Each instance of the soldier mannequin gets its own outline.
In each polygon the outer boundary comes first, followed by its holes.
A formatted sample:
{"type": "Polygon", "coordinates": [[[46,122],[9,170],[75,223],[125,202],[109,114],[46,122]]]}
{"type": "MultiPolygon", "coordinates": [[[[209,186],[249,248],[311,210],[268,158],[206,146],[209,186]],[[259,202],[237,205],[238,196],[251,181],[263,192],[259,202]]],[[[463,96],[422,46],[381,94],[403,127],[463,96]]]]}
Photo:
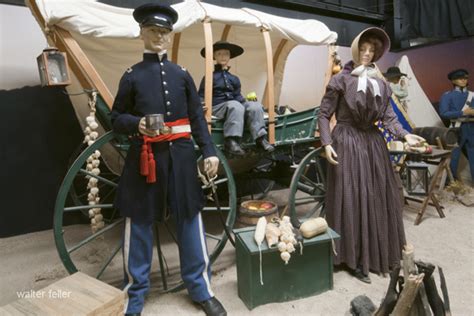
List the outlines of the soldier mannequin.
{"type": "MultiPolygon", "coordinates": [[[[241,94],[241,84],[239,78],[229,72],[229,60],[242,54],[244,50],[240,46],[223,41],[218,41],[213,46],[213,57],[216,62],[215,69],[213,73],[213,90],[212,111],[213,115],[220,119],[225,119],[224,126],[224,134],[225,140],[224,147],[227,152],[234,155],[241,156],[245,155],[244,151],[240,146],[239,142],[243,134],[244,121],[246,121],[252,137],[258,146],[268,152],[272,152],[274,148],[266,139],[267,133],[265,127],[263,111],[263,107],[259,102],[247,101],[241,94]]],[[[205,79],[204,76],[200,84],[199,93],[202,100],[204,97],[204,85],[205,79]]],[[[205,58],[205,47],[201,51],[201,55],[205,58]]]]}
{"type": "Polygon", "coordinates": [[[464,120],[460,124],[460,132],[458,142],[459,147],[455,148],[452,152],[452,158],[450,167],[455,178],[456,177],[459,160],[462,152],[465,154],[468,159],[471,175],[471,180],[474,184],[474,117],[473,92],[467,90],[468,82],[468,72],[464,69],[458,69],[448,73],[448,78],[453,84],[453,90],[444,93],[441,99],[439,108],[441,117],[445,119],[458,120],[464,120]]]}
{"type": "Polygon", "coordinates": [[[226,315],[226,311],[214,295],[210,287],[210,279],[211,273],[202,220],[200,212],[204,204],[202,189],[197,177],[197,164],[191,135],[203,153],[205,172],[210,176],[216,175],[219,162],[207,126],[193,80],[185,69],[167,60],[165,49],[170,40],[170,33],[178,17],[177,12],[168,5],[146,4],[136,8],[132,15],[140,25],[140,37],[144,43],[145,50],[143,61],[128,69],[122,77],[112,111],[111,116],[114,132],[129,135],[131,144],[117,191],[115,206],[126,219],[123,249],[124,259],[125,285],[124,290],[128,296],[125,306],[125,314],[130,315],[139,315],[143,308],[145,296],[149,290],[149,279],[153,250],[153,224],[155,220],[164,218],[165,211],[169,208],[176,222],[180,256],[181,274],[192,300],[201,306],[207,315],[226,315]],[[147,129],[144,115],[160,113],[164,115],[165,125],[170,127],[159,132],[147,129]]]}
{"type": "Polygon", "coordinates": [[[383,74],[389,83],[391,89],[394,94],[398,99],[406,112],[407,109],[406,99],[408,95],[407,85],[406,80],[407,75],[401,72],[399,67],[389,67],[386,73],[383,74]]]}

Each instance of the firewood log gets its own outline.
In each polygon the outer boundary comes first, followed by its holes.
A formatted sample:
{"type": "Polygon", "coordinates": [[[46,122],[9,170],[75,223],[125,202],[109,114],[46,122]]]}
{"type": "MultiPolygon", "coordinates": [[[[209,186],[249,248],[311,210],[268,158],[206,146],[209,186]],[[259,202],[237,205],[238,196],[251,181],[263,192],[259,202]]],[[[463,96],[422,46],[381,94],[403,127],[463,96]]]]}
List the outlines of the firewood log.
{"type": "Polygon", "coordinates": [[[392,311],[397,301],[398,297],[398,293],[396,289],[398,278],[401,268],[400,266],[396,266],[390,274],[390,282],[387,291],[386,295],[380,306],[377,310],[374,315],[377,316],[382,316],[389,315],[392,311]]]}
{"type": "Polygon", "coordinates": [[[426,292],[430,306],[433,312],[434,316],[445,316],[445,312],[443,302],[440,297],[437,290],[434,278],[433,278],[432,274],[435,268],[435,266],[429,263],[425,263],[421,261],[415,261],[416,265],[419,271],[424,273],[425,277],[423,281],[426,292]]]}
{"type": "Polygon", "coordinates": [[[410,275],[406,281],[403,290],[400,294],[399,298],[395,306],[391,315],[396,316],[405,316],[409,315],[412,306],[416,296],[418,292],[419,287],[423,282],[424,273],[417,275],[410,275]]]}
{"type": "Polygon", "coordinates": [[[443,272],[442,268],[438,266],[438,270],[440,277],[440,287],[443,295],[444,305],[445,312],[446,316],[450,316],[451,315],[449,298],[447,289],[445,277],[443,272]]]}

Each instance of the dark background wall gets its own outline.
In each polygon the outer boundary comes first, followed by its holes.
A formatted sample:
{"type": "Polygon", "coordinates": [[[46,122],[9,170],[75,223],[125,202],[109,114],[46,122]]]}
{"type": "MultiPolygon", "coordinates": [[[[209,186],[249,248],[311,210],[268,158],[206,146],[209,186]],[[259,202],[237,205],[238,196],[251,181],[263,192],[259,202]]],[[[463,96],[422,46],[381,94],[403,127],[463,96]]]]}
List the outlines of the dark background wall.
{"type": "Polygon", "coordinates": [[[1,194],[0,209],[0,237],[4,237],[42,230],[51,228],[56,194],[67,169],[69,160],[73,152],[82,142],[82,132],[68,97],[58,88],[43,88],[37,86],[11,90],[0,90],[0,116],[2,120],[0,127],[0,143],[2,147],[0,151],[0,190],[1,194]]]}

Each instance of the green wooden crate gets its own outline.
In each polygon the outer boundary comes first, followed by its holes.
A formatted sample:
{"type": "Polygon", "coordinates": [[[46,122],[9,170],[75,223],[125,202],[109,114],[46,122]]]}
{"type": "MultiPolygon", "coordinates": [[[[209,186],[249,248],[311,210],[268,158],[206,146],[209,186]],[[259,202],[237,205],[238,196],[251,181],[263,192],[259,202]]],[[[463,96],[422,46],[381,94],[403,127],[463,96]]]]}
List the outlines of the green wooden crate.
{"type": "Polygon", "coordinates": [[[307,297],[324,292],[333,288],[333,267],[331,238],[338,239],[339,235],[331,229],[326,233],[304,241],[303,255],[300,255],[299,246],[292,256],[287,266],[282,260],[278,249],[269,249],[265,241],[262,245],[263,285],[260,284],[260,265],[258,248],[254,239],[254,227],[233,230],[236,236],[237,275],[238,285],[238,294],[249,309],[271,302],[283,302],[307,297]]]}

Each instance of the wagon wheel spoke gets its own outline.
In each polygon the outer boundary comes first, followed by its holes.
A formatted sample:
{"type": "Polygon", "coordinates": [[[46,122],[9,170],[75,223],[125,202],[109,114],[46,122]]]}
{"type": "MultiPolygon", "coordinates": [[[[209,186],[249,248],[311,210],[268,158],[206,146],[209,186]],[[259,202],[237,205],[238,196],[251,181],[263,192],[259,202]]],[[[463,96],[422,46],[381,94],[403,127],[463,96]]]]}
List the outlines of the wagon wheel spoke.
{"type": "Polygon", "coordinates": [[[211,239],[219,241],[222,240],[222,236],[215,235],[215,234],[208,233],[204,234],[206,235],[206,237],[211,239]]]}
{"type": "Polygon", "coordinates": [[[63,210],[63,212],[67,213],[68,212],[72,212],[82,210],[88,210],[94,208],[110,209],[113,208],[113,204],[96,204],[94,205],[83,205],[79,206],[65,207],[63,210]]]}
{"type": "Polygon", "coordinates": [[[103,182],[113,187],[117,187],[118,185],[118,184],[112,181],[98,175],[95,175],[90,172],[89,172],[84,169],[80,169],[79,172],[88,176],[98,179],[98,180],[103,182]]]}
{"type": "Polygon", "coordinates": [[[204,207],[202,211],[205,212],[216,212],[223,211],[227,212],[231,211],[231,207],[226,206],[224,207],[219,207],[221,208],[206,206],[208,207],[204,207]]]}
{"type": "Polygon", "coordinates": [[[110,230],[123,222],[125,220],[122,218],[117,221],[101,229],[95,233],[84,239],[72,247],[67,250],[69,254],[70,254],[83,246],[87,244],[96,238],[102,235],[106,232],[110,230]]]}
{"type": "Polygon", "coordinates": [[[291,218],[294,225],[299,225],[302,221],[315,216],[320,216],[324,213],[325,197],[326,193],[325,184],[325,176],[320,161],[321,157],[320,156],[321,149],[310,151],[301,161],[299,167],[295,170],[290,187],[289,205],[291,218]]]}
{"type": "Polygon", "coordinates": [[[101,268],[96,276],[97,279],[101,279],[100,278],[105,270],[109,265],[110,263],[115,257],[119,251],[122,247],[122,243],[120,241],[117,247],[116,245],[116,247],[110,256],[105,262],[101,268]]]}

